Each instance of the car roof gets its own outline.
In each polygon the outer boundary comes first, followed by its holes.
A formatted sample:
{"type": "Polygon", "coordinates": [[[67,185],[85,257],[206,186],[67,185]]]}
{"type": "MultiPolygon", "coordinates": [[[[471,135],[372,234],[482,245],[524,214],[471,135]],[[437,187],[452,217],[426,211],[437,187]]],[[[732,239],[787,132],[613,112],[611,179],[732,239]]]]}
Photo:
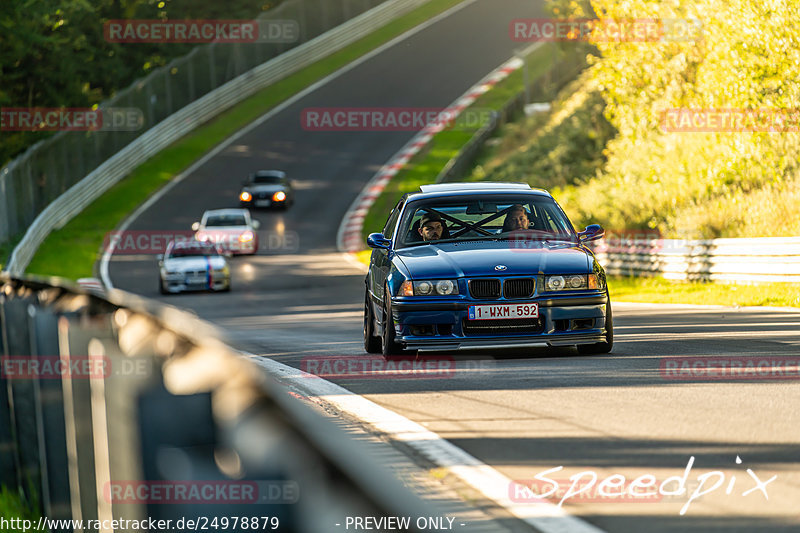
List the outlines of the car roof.
{"type": "Polygon", "coordinates": [[[533,188],[527,183],[499,182],[483,182],[465,183],[462,182],[458,183],[449,183],[420,185],[419,192],[409,193],[409,199],[413,198],[416,199],[428,197],[471,195],[477,194],[498,193],[531,193],[538,196],[552,197],[549,192],[543,189],[533,188]]]}
{"type": "Polygon", "coordinates": [[[179,249],[204,248],[212,248],[216,249],[214,245],[207,241],[185,240],[187,241],[171,241],[172,250],[179,249]]]}
{"type": "Polygon", "coordinates": [[[282,178],[286,176],[286,174],[284,171],[276,170],[260,170],[251,174],[251,176],[264,177],[277,177],[282,178]]]}
{"type": "Polygon", "coordinates": [[[209,210],[205,211],[204,216],[215,215],[219,215],[223,216],[228,215],[248,215],[249,213],[248,209],[238,208],[225,208],[223,209],[219,209],[209,210]]]}

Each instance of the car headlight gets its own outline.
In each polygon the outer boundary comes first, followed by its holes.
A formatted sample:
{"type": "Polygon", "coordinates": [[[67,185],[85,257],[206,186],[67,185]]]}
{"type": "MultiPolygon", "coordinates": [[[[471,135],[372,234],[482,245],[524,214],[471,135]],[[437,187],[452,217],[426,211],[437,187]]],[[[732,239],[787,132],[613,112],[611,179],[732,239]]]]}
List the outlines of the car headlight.
{"type": "Polygon", "coordinates": [[[240,195],[240,200],[246,202],[248,202],[252,200],[252,196],[249,192],[245,191],[242,191],[240,195]]]}
{"type": "Polygon", "coordinates": [[[579,275],[557,275],[545,277],[545,290],[550,291],[573,290],[602,289],[602,281],[598,279],[597,274],[590,274],[588,275],[583,274],[579,275]]]}
{"type": "Polygon", "coordinates": [[[442,296],[459,294],[457,282],[454,280],[445,279],[447,280],[434,280],[416,281],[412,282],[408,281],[404,282],[398,294],[405,296],[442,296]]]}
{"type": "Polygon", "coordinates": [[[254,233],[251,231],[244,231],[238,238],[239,242],[247,242],[252,241],[254,237],[254,233]]]}
{"type": "Polygon", "coordinates": [[[273,201],[280,202],[285,200],[286,196],[285,192],[281,191],[279,191],[273,194],[273,201]]]}

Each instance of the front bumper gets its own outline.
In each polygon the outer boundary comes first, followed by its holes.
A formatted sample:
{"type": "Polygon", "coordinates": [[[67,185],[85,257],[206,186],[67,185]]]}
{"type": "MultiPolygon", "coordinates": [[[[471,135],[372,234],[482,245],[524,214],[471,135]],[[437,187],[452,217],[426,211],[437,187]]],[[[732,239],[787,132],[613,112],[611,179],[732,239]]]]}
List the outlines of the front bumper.
{"type": "Polygon", "coordinates": [[[224,290],[230,287],[230,276],[224,277],[212,278],[211,282],[201,283],[186,283],[185,279],[165,280],[162,276],[162,283],[165,290],[170,293],[205,291],[219,291],[224,290]]]}
{"type": "MultiPolygon", "coordinates": [[[[446,300],[429,298],[423,301],[416,297],[392,298],[392,309],[397,341],[409,349],[424,351],[450,351],[459,350],[592,344],[606,341],[606,310],[607,295],[595,293],[591,294],[582,294],[534,297],[523,301],[507,300],[446,300]],[[539,302],[539,321],[529,321],[527,326],[519,327],[517,322],[510,321],[489,329],[476,330],[472,325],[477,321],[468,321],[468,309],[470,305],[496,304],[501,303],[513,304],[539,302]]],[[[487,324],[487,320],[478,323],[487,324]]]]}

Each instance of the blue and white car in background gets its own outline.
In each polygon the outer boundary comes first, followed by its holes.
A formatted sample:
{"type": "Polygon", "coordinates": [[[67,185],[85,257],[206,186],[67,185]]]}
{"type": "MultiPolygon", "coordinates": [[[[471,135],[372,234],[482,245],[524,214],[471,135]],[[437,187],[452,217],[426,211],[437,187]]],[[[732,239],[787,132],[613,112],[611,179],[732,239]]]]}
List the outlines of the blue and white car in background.
{"type": "Polygon", "coordinates": [[[603,228],[594,224],[577,234],[567,216],[549,193],[523,184],[497,183],[460,183],[421,186],[419,192],[406,194],[393,209],[382,232],[369,235],[368,244],[373,249],[366,284],[364,316],[364,345],[367,352],[397,355],[405,349],[427,351],[575,345],[581,353],[608,353],[613,347],[613,323],[605,272],[585,243],[603,237],[603,228]],[[425,241],[419,228],[424,216],[424,225],[437,218],[443,225],[441,237],[425,241]],[[515,216],[521,220],[513,230],[515,216]]]}
{"type": "Polygon", "coordinates": [[[215,245],[206,241],[172,241],[168,245],[163,256],[158,256],[159,266],[159,290],[161,294],[168,294],[186,291],[229,291],[231,287],[230,269],[226,257],[222,255],[215,245]]]}

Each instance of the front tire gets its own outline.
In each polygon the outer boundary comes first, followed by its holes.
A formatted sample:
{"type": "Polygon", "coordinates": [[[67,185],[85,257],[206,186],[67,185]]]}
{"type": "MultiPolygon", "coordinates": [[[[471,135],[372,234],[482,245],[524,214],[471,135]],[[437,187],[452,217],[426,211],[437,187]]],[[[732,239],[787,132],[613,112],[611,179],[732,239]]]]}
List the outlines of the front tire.
{"type": "Polygon", "coordinates": [[[159,279],[159,290],[160,294],[164,295],[169,294],[164,285],[164,283],[162,279],[159,279]]]}
{"type": "Polygon", "coordinates": [[[370,300],[369,292],[367,290],[365,296],[364,319],[363,333],[364,341],[364,348],[367,353],[381,353],[383,349],[381,345],[382,341],[379,337],[375,336],[374,325],[374,317],[372,311],[372,306],[370,300]]]}
{"type": "Polygon", "coordinates": [[[610,299],[607,300],[606,329],[606,341],[600,343],[581,345],[577,345],[578,353],[588,355],[609,353],[613,347],[613,319],[610,299]]]}
{"type": "Polygon", "coordinates": [[[390,293],[387,286],[384,291],[384,309],[382,340],[382,355],[387,359],[402,354],[402,348],[395,340],[395,331],[392,317],[390,293]]]}

